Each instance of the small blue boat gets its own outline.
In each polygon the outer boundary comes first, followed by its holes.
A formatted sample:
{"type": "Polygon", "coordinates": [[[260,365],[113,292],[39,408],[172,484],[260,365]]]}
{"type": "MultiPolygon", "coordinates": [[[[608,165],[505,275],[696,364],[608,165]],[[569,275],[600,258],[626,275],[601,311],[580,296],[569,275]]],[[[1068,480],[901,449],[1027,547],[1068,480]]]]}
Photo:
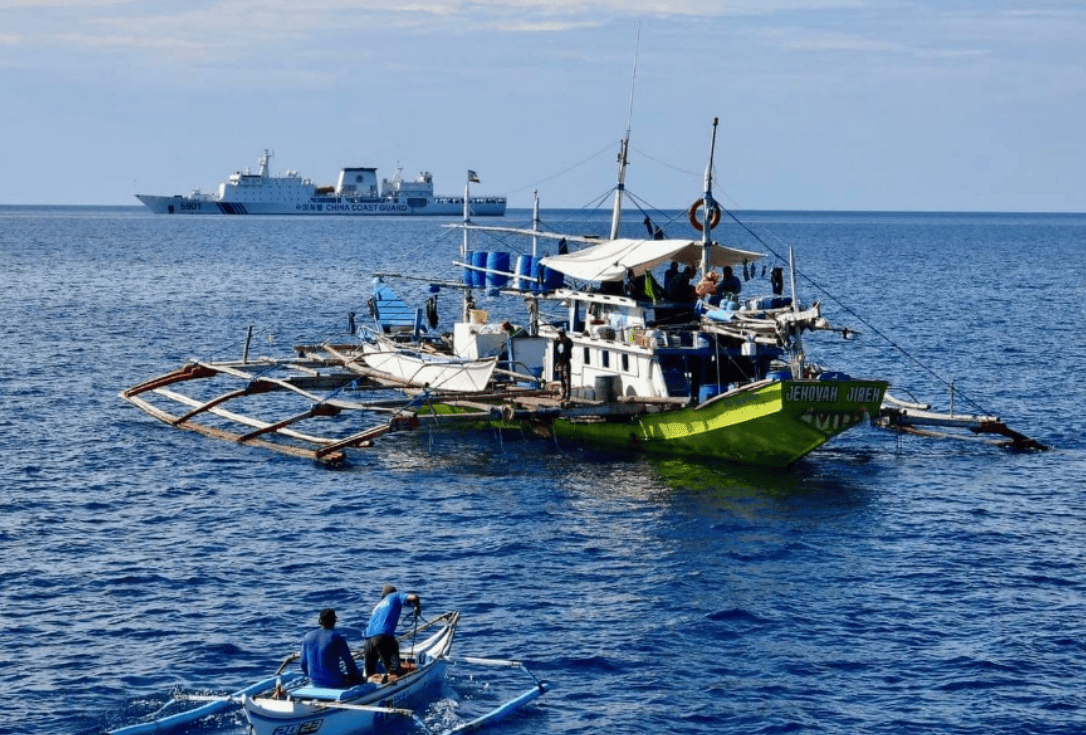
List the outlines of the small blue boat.
{"type": "MultiPolygon", "coordinates": [[[[426,639],[412,644],[402,657],[404,673],[384,679],[376,675],[365,683],[346,689],[335,689],[315,686],[298,672],[285,670],[298,655],[287,656],[275,675],[226,696],[216,697],[196,708],[112,731],[109,735],[148,735],[152,733],[165,733],[240,705],[254,734],[319,732],[323,735],[363,735],[374,732],[392,720],[403,718],[415,720],[425,732],[431,732],[417,713],[439,690],[451,660],[449,656],[460,614],[452,610],[420,626],[415,632],[436,629],[426,639]]],[[[464,657],[456,662],[473,665],[494,665],[522,669],[534,682],[530,689],[479,717],[444,731],[440,735],[461,735],[493,724],[515,712],[547,691],[550,685],[539,680],[519,661],[464,657]]]]}

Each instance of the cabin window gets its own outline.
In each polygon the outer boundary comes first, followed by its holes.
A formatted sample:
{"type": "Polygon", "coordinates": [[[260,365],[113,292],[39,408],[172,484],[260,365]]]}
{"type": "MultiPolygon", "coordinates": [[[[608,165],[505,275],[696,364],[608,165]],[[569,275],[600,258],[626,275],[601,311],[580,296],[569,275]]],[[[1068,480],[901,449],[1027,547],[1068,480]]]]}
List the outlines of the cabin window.
{"type": "Polygon", "coordinates": [[[621,371],[629,373],[629,355],[625,353],[621,353],[621,371]]]}
{"type": "Polygon", "coordinates": [[[591,356],[591,352],[589,347],[585,347],[583,355],[583,365],[591,365],[591,361],[590,356],[591,356]]]}
{"type": "Polygon", "coordinates": [[[606,368],[610,368],[610,352],[607,350],[601,350],[601,367],[606,368]]]}

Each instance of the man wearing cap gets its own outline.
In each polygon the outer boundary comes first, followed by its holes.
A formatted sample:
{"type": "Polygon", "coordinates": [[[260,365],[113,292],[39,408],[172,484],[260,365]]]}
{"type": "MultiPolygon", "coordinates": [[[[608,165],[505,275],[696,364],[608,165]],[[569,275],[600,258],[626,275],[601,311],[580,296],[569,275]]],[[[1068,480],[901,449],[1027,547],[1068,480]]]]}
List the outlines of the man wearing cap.
{"type": "Polygon", "coordinates": [[[378,659],[383,663],[386,672],[381,683],[387,682],[390,675],[394,678],[401,673],[398,642],[395,635],[403,605],[407,603],[414,606],[416,616],[421,616],[421,603],[418,595],[398,592],[394,586],[386,584],[382,590],[382,600],[374,607],[364,634],[366,638],[365,655],[365,677],[376,675],[378,659]]]}
{"type": "Polygon", "coordinates": [[[334,609],[326,608],[320,613],[319,620],[321,627],[308,633],[303,639],[300,657],[301,668],[315,686],[334,688],[347,688],[363,680],[344,637],[333,630],[337,620],[334,609]]]}

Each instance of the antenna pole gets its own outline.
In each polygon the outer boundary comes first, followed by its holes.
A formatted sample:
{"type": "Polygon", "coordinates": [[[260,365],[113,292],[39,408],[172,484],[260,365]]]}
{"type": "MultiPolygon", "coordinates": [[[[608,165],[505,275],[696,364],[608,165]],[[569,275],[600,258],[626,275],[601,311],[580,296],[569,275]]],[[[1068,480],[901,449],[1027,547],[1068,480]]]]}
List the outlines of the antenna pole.
{"type": "Polygon", "coordinates": [[[628,164],[628,148],[632,125],[636,72],[639,51],[640,21],[637,27],[637,34],[635,44],[635,55],[633,72],[631,82],[630,105],[628,117],[628,122],[625,136],[620,143],[620,149],[618,157],[619,168],[618,179],[616,187],[610,234],[610,240],[618,239],[621,218],[622,202],[626,169],[628,164]]]}
{"type": "Polygon", "coordinates": [[[713,160],[715,152],[715,142],[719,118],[714,117],[712,131],[709,158],[705,172],[705,181],[703,202],[704,212],[704,221],[702,243],[703,247],[701,268],[703,277],[708,274],[710,267],[710,255],[712,242],[711,235],[711,226],[712,214],[715,209],[716,205],[712,195],[712,176],[713,160]]]}

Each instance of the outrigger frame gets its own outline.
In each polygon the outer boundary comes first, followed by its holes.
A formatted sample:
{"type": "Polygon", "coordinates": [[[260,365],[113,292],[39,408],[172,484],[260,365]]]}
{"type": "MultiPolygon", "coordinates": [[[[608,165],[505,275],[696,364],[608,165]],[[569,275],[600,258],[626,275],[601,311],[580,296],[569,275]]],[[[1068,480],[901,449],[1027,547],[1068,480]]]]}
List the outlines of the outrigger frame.
{"type": "Polygon", "coordinates": [[[930,405],[905,402],[886,393],[883,404],[875,423],[877,427],[908,434],[936,438],[963,439],[974,438],[1017,450],[1047,450],[1048,446],[1010,428],[998,416],[932,412],[930,405]],[[986,439],[982,437],[1003,437],[1003,439],[986,439]]]}
{"type": "Polygon", "coordinates": [[[547,418],[557,414],[558,401],[549,398],[549,392],[502,382],[484,393],[460,393],[413,386],[365,367],[358,360],[355,345],[324,345],[296,347],[301,356],[292,359],[227,362],[192,361],[180,368],[122,391],[119,396],[149,415],[173,427],[217,439],[334,465],[345,462],[347,449],[369,447],[376,438],[395,431],[412,430],[427,422],[432,425],[532,417],[547,418]],[[289,394],[309,404],[305,410],[266,420],[227,409],[229,403],[274,393],[289,394]],[[337,418],[346,412],[357,412],[371,422],[342,436],[319,435],[300,430],[302,422],[337,418]],[[201,399],[175,389],[180,385],[218,379],[235,380],[243,385],[201,399]],[[397,391],[400,396],[368,401],[347,400],[345,393],[397,391]],[[440,411],[433,405],[440,400],[440,411]],[[321,396],[317,391],[331,391],[321,396]]]}
{"type": "MultiPolygon", "coordinates": [[[[553,420],[620,420],[681,407],[687,400],[623,397],[608,403],[577,398],[561,402],[552,391],[526,385],[525,376],[505,375],[507,382],[495,381],[485,392],[463,393],[416,386],[364,366],[358,344],[297,345],[295,358],[217,362],[191,361],[182,367],[121,392],[120,397],[155,418],[175,428],[199,433],[210,438],[259,448],[334,466],[346,462],[346,450],[369,447],[382,435],[419,428],[471,424],[481,426],[531,424],[545,437],[553,420]],[[309,405],[298,411],[297,401],[288,412],[277,406],[267,420],[228,409],[229,404],[275,394],[286,395],[309,405]],[[228,389],[200,399],[176,389],[183,384],[206,383],[217,380],[235,381],[228,389]],[[339,432],[318,434],[302,430],[302,424],[328,423],[339,432]],[[361,418],[353,422],[340,417],[350,412],[361,418]],[[373,400],[355,400],[356,394],[372,394],[373,400]]],[[[996,416],[931,412],[929,405],[908,403],[887,395],[873,424],[882,429],[923,436],[960,439],[965,438],[1001,437],[988,442],[1018,450],[1045,450],[1047,446],[1010,428],[996,416]]]]}

